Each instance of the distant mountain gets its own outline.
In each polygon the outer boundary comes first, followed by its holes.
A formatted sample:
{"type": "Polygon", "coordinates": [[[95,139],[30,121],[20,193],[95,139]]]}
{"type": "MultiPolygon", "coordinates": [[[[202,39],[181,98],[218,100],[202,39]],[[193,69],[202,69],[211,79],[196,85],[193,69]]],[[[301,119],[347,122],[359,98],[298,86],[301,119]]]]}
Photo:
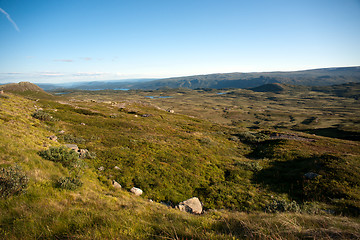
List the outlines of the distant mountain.
{"type": "Polygon", "coordinates": [[[64,83],[58,84],[42,83],[36,84],[46,91],[60,90],[65,89],[92,90],[103,90],[110,89],[114,90],[123,89],[146,89],[151,90],[165,88],[187,88],[191,89],[204,88],[222,89],[223,88],[255,88],[263,85],[270,84],[268,87],[274,87],[278,89],[279,85],[270,85],[273,84],[280,84],[310,86],[326,86],[343,84],[351,82],[355,83],[360,82],[360,67],[327,68],[287,72],[265,72],[243,73],[225,73],[202,75],[160,79],[136,79],[118,80],[100,81],[82,82],[64,83]]]}
{"type": "Polygon", "coordinates": [[[100,81],[78,82],[64,83],[56,84],[42,83],[36,84],[45,90],[46,91],[58,90],[63,89],[69,89],[90,90],[99,90],[114,89],[112,90],[121,89],[126,89],[130,87],[131,85],[135,84],[140,83],[157,80],[158,79],[127,79],[123,80],[114,80],[100,81]]]}
{"type": "Polygon", "coordinates": [[[339,68],[328,68],[308,70],[287,72],[268,72],[246,73],[228,73],[216,74],[202,75],[183,77],[170,78],[153,81],[132,84],[128,88],[145,89],[157,89],[166,87],[175,88],[181,87],[194,89],[199,88],[214,88],[218,89],[225,88],[251,88],[260,86],[266,84],[279,83],[295,85],[316,86],[325,86],[350,82],[360,82],[360,67],[343,67],[339,68]]]}

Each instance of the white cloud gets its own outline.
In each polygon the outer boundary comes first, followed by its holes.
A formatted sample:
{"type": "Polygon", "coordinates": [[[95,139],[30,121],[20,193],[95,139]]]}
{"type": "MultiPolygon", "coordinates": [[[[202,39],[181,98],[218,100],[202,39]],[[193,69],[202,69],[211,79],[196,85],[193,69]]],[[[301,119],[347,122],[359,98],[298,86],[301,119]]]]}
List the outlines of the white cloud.
{"type": "Polygon", "coordinates": [[[2,12],[6,17],[13,25],[15,29],[19,32],[20,32],[20,31],[17,25],[11,18],[9,14],[1,8],[0,7],[0,12],[2,12]]]}

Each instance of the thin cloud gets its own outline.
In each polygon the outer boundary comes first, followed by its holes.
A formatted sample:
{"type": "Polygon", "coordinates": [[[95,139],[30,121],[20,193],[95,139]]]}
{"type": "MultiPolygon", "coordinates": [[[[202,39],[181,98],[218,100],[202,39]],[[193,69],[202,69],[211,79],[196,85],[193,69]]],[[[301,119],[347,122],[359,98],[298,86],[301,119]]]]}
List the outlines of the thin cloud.
{"type": "Polygon", "coordinates": [[[72,62],[75,60],[69,59],[56,59],[52,61],[56,62],[72,62]]]}
{"type": "Polygon", "coordinates": [[[20,31],[17,25],[11,18],[9,14],[1,8],[0,7],[0,12],[2,12],[6,17],[13,25],[16,30],[16,31],[20,32],[20,31]]]}
{"type": "Polygon", "coordinates": [[[90,57],[84,57],[80,59],[83,59],[81,60],[87,61],[91,61],[93,59],[90,57]]]}

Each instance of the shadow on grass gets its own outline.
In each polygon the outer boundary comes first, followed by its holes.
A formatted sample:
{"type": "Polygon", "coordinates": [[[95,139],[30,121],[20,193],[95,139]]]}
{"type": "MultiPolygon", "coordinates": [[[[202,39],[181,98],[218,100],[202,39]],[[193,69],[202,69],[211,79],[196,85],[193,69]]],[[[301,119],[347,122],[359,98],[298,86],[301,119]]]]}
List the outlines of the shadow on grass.
{"type": "Polygon", "coordinates": [[[337,128],[321,128],[319,129],[310,129],[300,130],[303,132],[310,133],[308,134],[313,134],[326,137],[336,138],[340,139],[356,141],[360,141],[360,133],[358,132],[347,131],[341,130],[337,128]]]}
{"type": "Polygon", "coordinates": [[[261,184],[265,186],[270,190],[275,192],[288,194],[292,199],[299,201],[305,200],[304,188],[304,184],[306,180],[304,174],[315,170],[317,165],[317,158],[297,158],[289,161],[276,161],[272,162],[270,167],[262,170],[258,172],[254,175],[254,181],[261,184]]]}

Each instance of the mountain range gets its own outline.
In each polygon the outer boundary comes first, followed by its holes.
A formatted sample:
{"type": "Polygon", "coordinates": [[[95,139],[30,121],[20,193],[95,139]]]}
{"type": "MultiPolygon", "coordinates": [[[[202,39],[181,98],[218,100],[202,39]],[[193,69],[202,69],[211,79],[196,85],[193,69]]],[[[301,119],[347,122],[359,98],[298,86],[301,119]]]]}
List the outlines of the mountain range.
{"type": "Polygon", "coordinates": [[[152,90],[166,88],[187,88],[191,89],[204,88],[212,88],[216,89],[231,88],[254,88],[266,84],[280,83],[284,84],[310,86],[324,86],[337,85],[352,82],[360,82],[360,65],[353,67],[346,67],[326,68],[306,70],[281,72],[264,72],[242,73],[238,72],[230,73],[221,73],[170,78],[160,79],[135,79],[102,81],[77,82],[56,84],[50,83],[39,83],[38,86],[47,91],[65,89],[92,90],[101,90],[110,89],[114,90],[133,89],[137,89],[152,90]]]}

